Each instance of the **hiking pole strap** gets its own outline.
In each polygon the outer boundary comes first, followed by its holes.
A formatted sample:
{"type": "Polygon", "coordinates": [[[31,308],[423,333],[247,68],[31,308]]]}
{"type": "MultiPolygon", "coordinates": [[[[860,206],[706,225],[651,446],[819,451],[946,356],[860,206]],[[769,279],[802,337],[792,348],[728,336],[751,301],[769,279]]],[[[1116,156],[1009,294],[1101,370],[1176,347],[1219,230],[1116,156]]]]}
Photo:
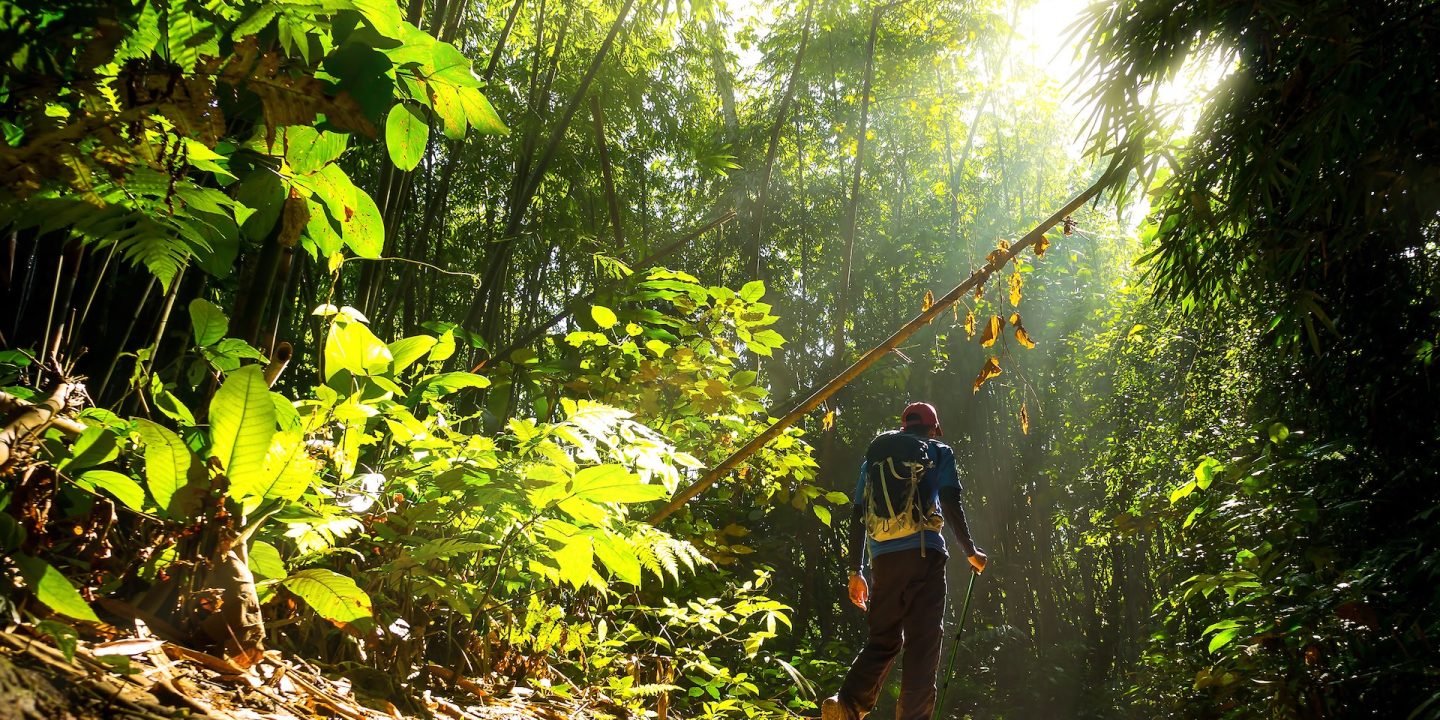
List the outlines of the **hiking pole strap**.
{"type": "Polygon", "coordinates": [[[959,642],[965,626],[976,580],[979,574],[972,570],[970,576],[957,630],[953,640],[950,654],[947,663],[944,681],[940,686],[933,717],[938,720],[945,707],[944,701],[953,678],[953,667],[958,654],[959,642]]]}

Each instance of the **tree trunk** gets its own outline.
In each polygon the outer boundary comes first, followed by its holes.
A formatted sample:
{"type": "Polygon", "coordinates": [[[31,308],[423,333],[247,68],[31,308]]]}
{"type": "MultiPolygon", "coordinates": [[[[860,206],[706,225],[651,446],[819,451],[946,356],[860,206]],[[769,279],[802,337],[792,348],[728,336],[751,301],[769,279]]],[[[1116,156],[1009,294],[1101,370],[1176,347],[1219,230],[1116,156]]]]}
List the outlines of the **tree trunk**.
{"type": "Polygon", "coordinates": [[[591,95],[591,109],[598,155],[601,166],[603,183],[614,241],[615,252],[619,255],[624,252],[624,238],[622,229],[620,209],[615,190],[611,163],[605,136],[603,111],[599,96],[591,95]]]}
{"type": "Polygon", "coordinates": [[[808,0],[801,23],[801,36],[784,94],[769,132],[765,159],[758,187],[758,195],[754,210],[749,253],[751,257],[753,279],[764,280],[764,271],[762,265],[765,214],[768,206],[769,187],[775,161],[778,154],[778,147],[782,128],[787,118],[796,92],[810,34],[811,19],[815,0],[808,0]]]}

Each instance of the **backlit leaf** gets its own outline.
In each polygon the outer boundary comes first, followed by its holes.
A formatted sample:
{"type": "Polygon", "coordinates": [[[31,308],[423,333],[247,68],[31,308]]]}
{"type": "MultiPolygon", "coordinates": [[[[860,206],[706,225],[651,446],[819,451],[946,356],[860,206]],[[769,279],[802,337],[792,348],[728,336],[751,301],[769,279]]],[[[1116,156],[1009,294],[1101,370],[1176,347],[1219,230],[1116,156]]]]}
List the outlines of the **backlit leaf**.
{"type": "Polygon", "coordinates": [[[1002,371],[994,357],[988,357],[980,372],[975,379],[972,392],[977,391],[987,381],[999,375],[1002,371]]]}
{"type": "Polygon", "coordinates": [[[966,340],[974,340],[976,329],[975,330],[976,319],[975,314],[972,312],[967,312],[964,325],[964,329],[966,333],[966,340]]]}
{"type": "Polygon", "coordinates": [[[350,578],[324,568],[310,568],[293,573],[280,584],[303,600],[320,616],[342,627],[372,617],[372,605],[369,596],[350,578]]]}
{"type": "Polygon", "coordinates": [[[187,481],[187,476],[192,460],[191,452],[180,437],[165,427],[144,419],[136,419],[135,423],[144,447],[146,484],[157,504],[162,509],[168,510],[173,496],[187,481]]]}
{"type": "Polygon", "coordinates": [[[617,324],[618,319],[614,311],[604,306],[595,305],[591,309],[591,313],[592,317],[599,327],[603,329],[607,329],[617,324]]]}
{"type": "Polygon", "coordinates": [[[224,338],[228,331],[228,319],[223,311],[218,306],[201,298],[195,298],[189,304],[188,309],[192,324],[193,334],[196,346],[207,346],[212,345],[224,338]]]}
{"type": "Polygon", "coordinates": [[[926,312],[933,306],[935,299],[933,291],[927,289],[925,294],[922,299],[922,312],[926,312]]]}
{"type": "Polygon", "coordinates": [[[218,459],[233,485],[244,486],[257,482],[265,467],[265,462],[275,430],[275,411],[261,367],[257,365],[248,365],[230,374],[213,397],[210,411],[211,429],[211,455],[218,459]]]}
{"type": "Polygon", "coordinates": [[[398,169],[409,171],[418,166],[424,154],[429,135],[429,125],[419,109],[407,103],[397,103],[389,111],[386,122],[386,146],[392,161],[398,169]]]}
{"type": "Polygon", "coordinates": [[[586,535],[577,534],[562,542],[561,546],[554,551],[553,557],[559,567],[561,580],[570,583],[578,589],[589,579],[592,569],[594,553],[592,539],[586,535]]]}
{"type": "Polygon", "coordinates": [[[1048,236],[1042,236],[1033,246],[1035,254],[1037,258],[1043,258],[1051,243],[1048,236]]]}
{"type": "Polygon", "coordinates": [[[24,555],[18,555],[13,558],[19,567],[26,585],[42,603],[56,612],[73,618],[95,622],[100,622],[93,611],[71,582],[56,569],[42,560],[24,555]]]}
{"type": "Polygon", "coordinates": [[[1003,319],[997,315],[992,315],[986,326],[984,331],[981,336],[980,343],[982,347],[989,347],[993,345],[999,337],[1004,324],[1003,319]]]}
{"type": "Polygon", "coordinates": [[[1027,405],[1022,403],[1019,416],[1022,432],[1027,435],[1030,427],[1030,420],[1027,405]]]}
{"type": "Polygon", "coordinates": [[[1018,306],[1021,299],[1022,276],[1018,271],[1011,274],[1009,278],[1009,299],[1012,306],[1018,306]]]}
{"type": "Polygon", "coordinates": [[[1018,313],[1013,313],[1009,319],[1009,324],[1015,328],[1015,335],[1016,339],[1020,344],[1029,349],[1033,349],[1035,344],[1023,325],[1021,317],[1018,313]]]}
{"type": "Polygon", "coordinates": [[[121,473],[109,470],[89,470],[79,475],[75,480],[80,485],[95,491],[104,490],[132,509],[139,510],[143,508],[145,497],[145,490],[130,477],[121,473]]]}

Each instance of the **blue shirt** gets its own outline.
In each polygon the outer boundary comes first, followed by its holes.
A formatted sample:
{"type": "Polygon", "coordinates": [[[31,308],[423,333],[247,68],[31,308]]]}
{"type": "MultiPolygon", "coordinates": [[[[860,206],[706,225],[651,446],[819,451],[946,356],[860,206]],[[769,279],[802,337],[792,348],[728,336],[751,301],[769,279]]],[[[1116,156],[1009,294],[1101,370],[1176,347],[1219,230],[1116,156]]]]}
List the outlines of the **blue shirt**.
{"type": "MultiPolygon", "coordinates": [[[[927,439],[928,453],[933,465],[925,474],[918,486],[922,507],[938,507],[940,489],[948,487],[963,490],[958,478],[957,466],[952,448],[938,440],[927,439]]],[[[939,532],[925,530],[920,533],[887,541],[877,541],[867,537],[869,557],[900,551],[921,548],[922,536],[927,550],[932,550],[948,555],[944,536],[939,532]]],[[[862,461],[859,477],[853,497],[857,512],[864,513],[866,509],[864,496],[868,462],[862,461]]]]}

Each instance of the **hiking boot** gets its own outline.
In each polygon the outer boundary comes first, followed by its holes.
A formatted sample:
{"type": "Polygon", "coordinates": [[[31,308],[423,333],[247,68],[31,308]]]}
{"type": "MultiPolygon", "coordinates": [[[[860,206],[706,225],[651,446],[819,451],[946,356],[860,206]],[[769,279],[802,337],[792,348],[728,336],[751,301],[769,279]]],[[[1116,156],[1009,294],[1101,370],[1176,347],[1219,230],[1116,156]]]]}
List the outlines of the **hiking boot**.
{"type": "Polygon", "coordinates": [[[861,714],[846,700],[837,694],[823,700],[820,706],[821,712],[821,720],[861,720],[861,714]]]}

